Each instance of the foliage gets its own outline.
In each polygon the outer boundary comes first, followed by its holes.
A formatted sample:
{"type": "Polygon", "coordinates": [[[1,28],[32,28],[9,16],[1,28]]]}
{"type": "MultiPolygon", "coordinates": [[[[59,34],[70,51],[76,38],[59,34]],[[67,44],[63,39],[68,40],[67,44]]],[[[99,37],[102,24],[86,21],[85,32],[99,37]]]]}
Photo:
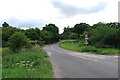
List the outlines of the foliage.
{"type": "Polygon", "coordinates": [[[89,40],[91,43],[91,45],[100,44],[95,47],[120,47],[118,44],[120,44],[119,40],[120,42],[120,38],[118,34],[119,30],[118,30],[115,28],[107,26],[98,26],[97,28],[93,30],[93,32],[90,37],[89,40]]]}
{"type": "Polygon", "coordinates": [[[81,24],[76,24],[74,27],[74,32],[78,34],[82,34],[87,28],[88,26],[89,28],[89,24],[83,23],[79,23],[81,24]]]}
{"type": "Polygon", "coordinates": [[[64,28],[64,31],[61,35],[61,39],[79,39],[80,36],[78,35],[82,34],[83,34],[83,33],[89,26],[89,24],[83,23],[79,23],[81,24],[76,24],[75,26],[70,28],[69,26],[64,28]]]}
{"type": "Polygon", "coordinates": [[[53,43],[58,41],[59,39],[59,31],[58,27],[54,24],[49,24],[44,27],[43,28],[43,36],[44,34],[43,38],[46,42],[47,40],[48,38],[48,42],[45,43],[53,43]],[[44,36],[45,36],[45,37],[44,38],[44,36]]]}
{"type": "Polygon", "coordinates": [[[64,32],[62,33],[73,33],[74,32],[74,28],[70,28],[68,25],[68,27],[64,27],[64,32]]]}
{"type": "Polygon", "coordinates": [[[50,24],[46,25],[44,28],[43,26],[43,30],[53,32],[54,34],[58,34],[59,32],[59,31],[58,27],[54,24],[50,24]]]}
{"type": "Polygon", "coordinates": [[[97,24],[93,24],[93,26],[91,27],[96,28],[100,26],[106,26],[106,24],[102,22],[98,22],[97,24]]]}
{"type": "Polygon", "coordinates": [[[52,32],[48,31],[42,31],[42,35],[44,35],[42,37],[46,44],[53,43],[54,35],[52,32]]]}
{"type": "Polygon", "coordinates": [[[9,27],[9,24],[5,22],[1,25],[4,27],[9,27]]]}
{"type": "Polygon", "coordinates": [[[61,39],[78,39],[78,37],[79,39],[78,34],[74,33],[74,28],[70,28],[69,26],[67,27],[66,28],[65,26],[64,31],[61,35],[61,39]]]}
{"type": "Polygon", "coordinates": [[[105,24],[111,27],[113,27],[120,30],[120,23],[116,22],[113,22],[105,24]]]}
{"type": "Polygon", "coordinates": [[[61,39],[84,39],[84,35],[87,34],[88,34],[89,42],[91,42],[90,45],[97,47],[105,48],[107,47],[120,48],[120,40],[119,42],[120,38],[119,36],[120,34],[120,23],[116,22],[106,23],[100,22],[91,26],[89,24],[83,23],[75,24],[75,26],[73,27],[69,27],[69,26],[64,28],[64,30],[62,34],[59,34],[59,29],[55,24],[51,24],[51,23],[47,25],[44,28],[43,26],[43,30],[40,30],[40,29],[36,27],[37,28],[32,28],[25,30],[24,30],[10,26],[9,25],[9,24],[8,23],[4,22],[3,24],[8,24],[6,27],[1,27],[2,31],[2,47],[6,47],[10,46],[8,44],[8,40],[12,34],[15,34],[13,33],[18,32],[25,33],[25,34],[30,40],[37,41],[37,43],[43,44],[44,41],[45,41],[46,44],[53,43],[54,43],[60,40],[61,39]],[[42,40],[43,42],[41,42],[42,40]],[[10,27],[7,27],[8,26],[10,27]]]}
{"type": "Polygon", "coordinates": [[[14,52],[18,52],[20,50],[24,47],[25,48],[28,44],[29,46],[29,40],[23,33],[17,32],[13,34],[9,39],[9,45],[10,49],[14,52]]]}
{"type": "Polygon", "coordinates": [[[78,39],[78,34],[74,33],[70,33],[72,34],[68,35],[69,37],[69,39],[78,39]]]}
{"type": "Polygon", "coordinates": [[[42,40],[41,33],[40,29],[36,28],[35,29],[33,28],[29,28],[31,29],[28,29],[25,31],[25,35],[29,38],[31,39],[29,40],[38,40],[38,41],[42,40]]]}
{"type": "Polygon", "coordinates": [[[11,55],[12,51],[7,47],[5,48],[1,48],[2,50],[2,57],[5,56],[11,55]]]}
{"type": "MultiPolygon", "coordinates": [[[[24,52],[20,52],[20,54],[14,54],[16,53],[11,54],[8,56],[3,56],[2,65],[3,63],[2,68],[2,74],[3,76],[1,77],[6,78],[52,78],[52,74],[53,74],[52,70],[52,66],[50,62],[49,58],[46,52],[45,53],[41,47],[35,47],[31,49],[28,49],[28,50],[24,52]]],[[[6,54],[6,50],[5,52],[4,50],[3,54],[6,54]]],[[[10,50],[8,52],[7,50],[7,54],[8,54],[10,50]]]]}
{"type": "Polygon", "coordinates": [[[2,42],[2,47],[7,47],[8,45],[8,40],[11,35],[15,33],[13,32],[21,32],[21,30],[17,28],[11,27],[2,27],[2,40],[3,44],[2,42]]]}

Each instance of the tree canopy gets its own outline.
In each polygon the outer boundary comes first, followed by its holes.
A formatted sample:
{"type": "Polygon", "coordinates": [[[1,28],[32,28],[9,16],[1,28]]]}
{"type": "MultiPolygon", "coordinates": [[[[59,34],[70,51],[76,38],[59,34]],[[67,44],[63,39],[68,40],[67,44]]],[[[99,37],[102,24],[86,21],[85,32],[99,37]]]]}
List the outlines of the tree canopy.
{"type": "Polygon", "coordinates": [[[20,50],[24,47],[25,49],[25,46],[29,44],[29,40],[23,33],[19,32],[15,32],[14,34],[10,36],[9,41],[9,45],[10,49],[14,52],[18,52],[20,50]]]}
{"type": "Polygon", "coordinates": [[[81,24],[76,24],[74,27],[74,32],[78,34],[82,34],[87,28],[88,26],[89,28],[89,24],[83,23],[79,23],[81,24]]]}
{"type": "Polygon", "coordinates": [[[5,22],[2,24],[2,27],[9,27],[9,24],[5,22]]]}

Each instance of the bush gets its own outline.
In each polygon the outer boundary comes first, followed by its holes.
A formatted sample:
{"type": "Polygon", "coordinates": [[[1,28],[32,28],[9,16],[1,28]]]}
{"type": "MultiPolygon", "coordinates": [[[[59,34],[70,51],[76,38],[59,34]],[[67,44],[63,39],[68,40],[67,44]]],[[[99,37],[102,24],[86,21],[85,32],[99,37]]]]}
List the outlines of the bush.
{"type": "Polygon", "coordinates": [[[94,47],[90,46],[83,46],[85,47],[81,47],[80,50],[82,52],[98,52],[98,49],[94,47]]]}
{"type": "Polygon", "coordinates": [[[119,31],[115,28],[107,26],[98,26],[97,28],[93,30],[93,32],[89,38],[89,40],[92,46],[93,44],[95,47],[99,47],[104,48],[106,47],[109,48],[113,47],[116,48],[120,46],[118,45],[120,42],[119,43],[120,38],[118,32],[119,31]]]}
{"type": "Polygon", "coordinates": [[[10,49],[14,52],[18,52],[20,50],[24,47],[24,48],[29,45],[29,40],[25,35],[20,32],[18,32],[14,33],[14,34],[10,36],[9,41],[9,45],[10,49]]]}

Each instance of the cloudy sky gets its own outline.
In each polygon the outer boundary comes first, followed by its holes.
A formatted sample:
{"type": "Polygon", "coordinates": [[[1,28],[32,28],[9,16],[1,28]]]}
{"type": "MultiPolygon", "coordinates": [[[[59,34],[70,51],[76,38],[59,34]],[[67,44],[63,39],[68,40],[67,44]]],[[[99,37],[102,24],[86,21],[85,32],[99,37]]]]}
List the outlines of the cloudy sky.
{"type": "Polygon", "coordinates": [[[63,28],[68,26],[73,27],[75,24],[83,22],[87,23],[91,25],[100,22],[118,22],[118,1],[120,0],[0,0],[0,11],[1,9],[0,16],[0,24],[2,24],[4,22],[10,23],[8,24],[15,27],[26,29],[27,28],[35,27],[39,27],[41,29],[47,24],[52,23],[59,27],[60,33],[63,31],[63,28]]]}

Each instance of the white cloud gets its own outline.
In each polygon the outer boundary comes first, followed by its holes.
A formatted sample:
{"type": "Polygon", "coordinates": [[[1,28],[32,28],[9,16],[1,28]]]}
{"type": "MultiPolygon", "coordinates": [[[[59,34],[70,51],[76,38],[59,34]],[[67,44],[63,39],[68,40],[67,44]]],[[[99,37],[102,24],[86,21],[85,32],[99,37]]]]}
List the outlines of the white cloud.
{"type": "Polygon", "coordinates": [[[93,24],[99,22],[117,22],[118,20],[118,1],[120,0],[0,0],[0,11],[1,9],[0,17],[0,21],[1,25],[5,20],[7,23],[7,20],[9,24],[13,26],[18,26],[22,28],[23,27],[32,27],[41,26],[39,27],[46,25],[44,24],[52,23],[56,24],[60,29],[62,33],[63,30],[62,29],[67,26],[69,25],[69,26],[73,27],[76,23],[85,22],[92,25],[93,24]],[[65,17],[65,14],[67,13],[61,13],[61,9],[65,11],[64,12],[68,12],[64,10],[64,9],[64,8],[69,9],[67,8],[71,9],[73,8],[70,7],[74,7],[73,9],[76,9],[75,11],[77,12],[73,14],[71,13],[73,12],[69,12],[70,17],[65,17]],[[77,10],[83,9],[81,8],[85,8],[82,10],[84,10],[82,14],[78,11],[77,10]],[[55,4],[52,3],[54,2],[56,2],[61,5],[57,5],[57,3],[55,8],[55,4]],[[62,5],[62,4],[66,4],[67,5],[62,5]],[[59,7],[61,8],[58,8],[59,7]],[[86,12],[88,13],[85,13],[86,12]]]}
{"type": "Polygon", "coordinates": [[[52,3],[56,9],[57,7],[61,12],[62,15],[63,13],[66,17],[70,17],[76,15],[82,14],[86,14],[97,13],[105,9],[107,5],[108,4],[104,1],[103,3],[103,1],[91,6],[87,7],[88,6],[83,6],[79,7],[74,5],[74,7],[71,3],[71,5],[69,4],[57,1],[53,1],[52,3]]]}

